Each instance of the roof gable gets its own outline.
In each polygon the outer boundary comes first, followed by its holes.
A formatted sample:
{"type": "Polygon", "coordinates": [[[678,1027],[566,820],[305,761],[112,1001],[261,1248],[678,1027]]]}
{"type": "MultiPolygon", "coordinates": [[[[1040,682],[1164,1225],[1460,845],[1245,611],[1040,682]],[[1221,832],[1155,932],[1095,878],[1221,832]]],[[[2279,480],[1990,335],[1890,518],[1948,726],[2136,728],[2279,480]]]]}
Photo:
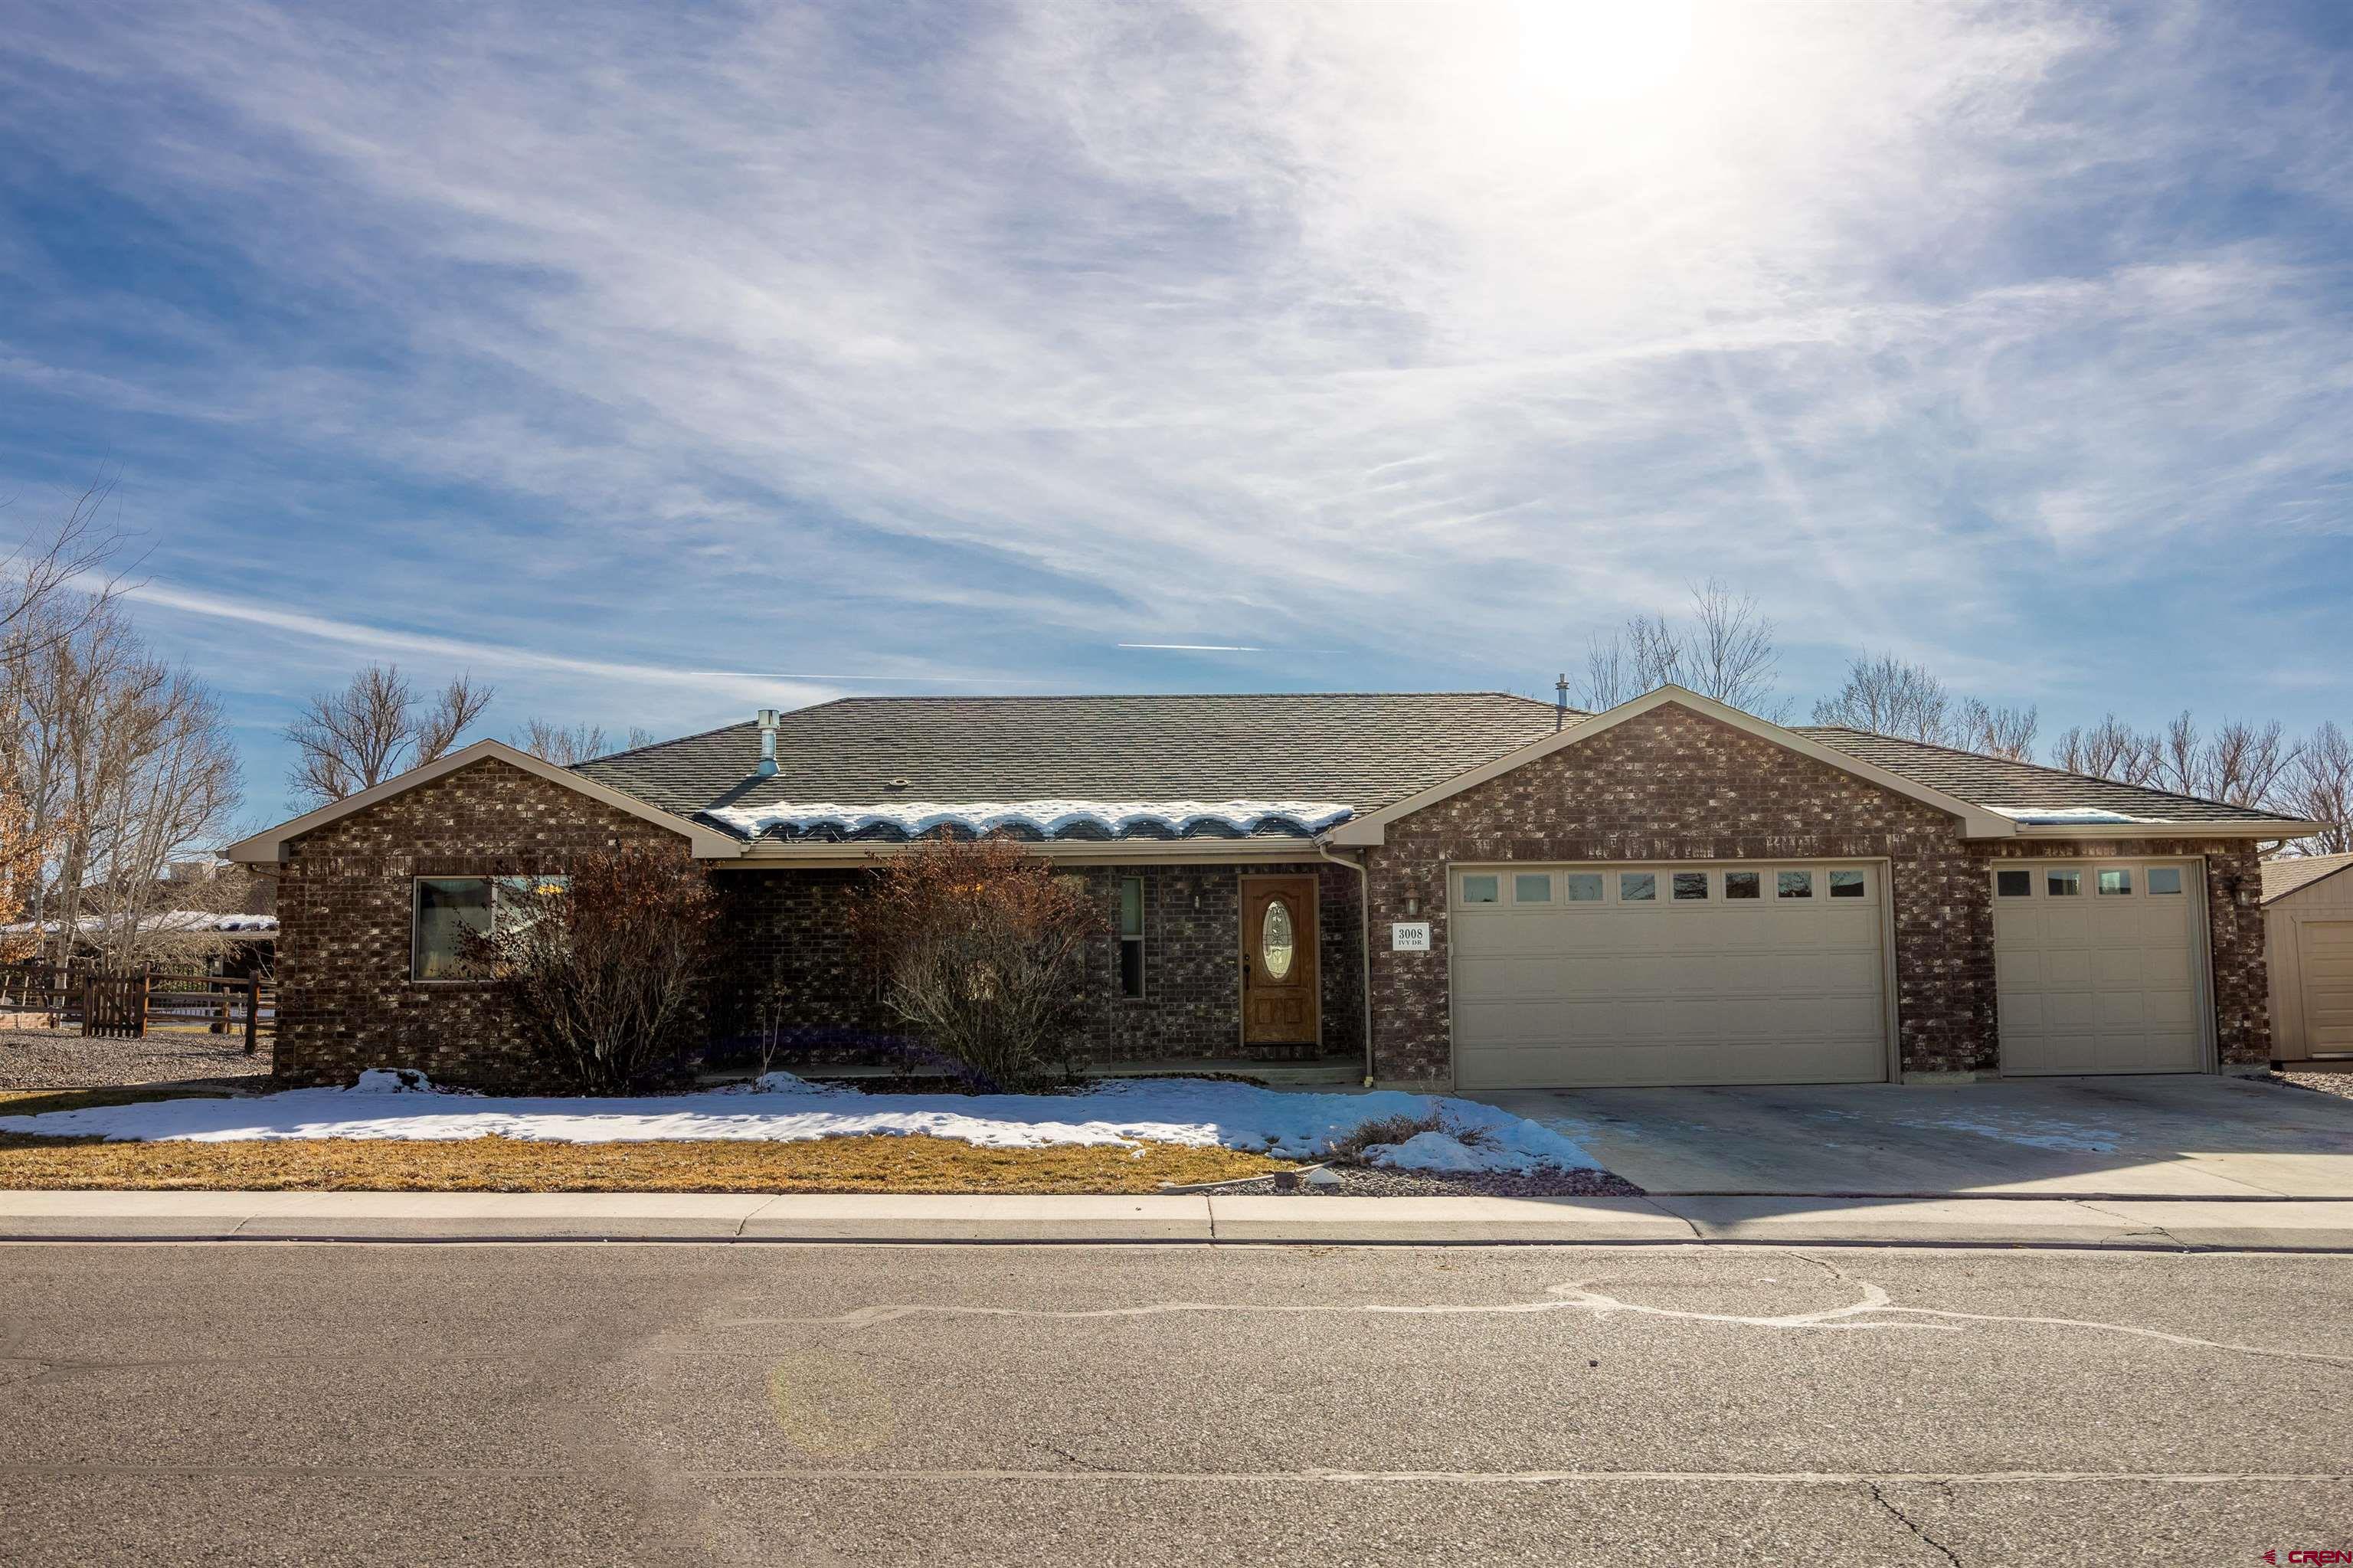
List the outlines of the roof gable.
{"type": "Polygon", "coordinates": [[[1877,765],[1829,747],[1799,730],[1788,728],[1671,683],[1537,739],[1374,812],[1361,814],[1326,835],[1335,846],[1372,846],[1385,842],[1387,824],[1568,747],[1582,743],[1662,706],[1672,704],[1961,819],[1965,837],[2004,838],[2017,833],[2017,823],[1971,802],[1877,765]]]}
{"type": "Polygon", "coordinates": [[[584,777],[494,739],[484,739],[403,773],[375,787],[293,819],[228,846],[223,853],[231,861],[245,863],[273,863],[282,859],[291,840],[479,762],[496,760],[688,838],[699,858],[738,853],[736,842],[719,830],[658,808],[638,797],[584,777]]]}

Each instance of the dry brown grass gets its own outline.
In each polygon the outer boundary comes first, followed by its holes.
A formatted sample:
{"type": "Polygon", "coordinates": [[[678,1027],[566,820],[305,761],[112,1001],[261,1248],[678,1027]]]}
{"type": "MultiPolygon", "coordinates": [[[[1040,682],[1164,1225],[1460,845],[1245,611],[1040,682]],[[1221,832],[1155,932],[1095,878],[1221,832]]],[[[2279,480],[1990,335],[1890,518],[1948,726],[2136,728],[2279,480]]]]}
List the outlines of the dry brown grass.
{"type": "Polygon", "coordinates": [[[445,1141],[337,1139],[224,1142],[119,1142],[0,1134],[0,1189],[361,1191],[1052,1193],[1145,1193],[1163,1184],[1233,1180],[1293,1168],[1291,1163],[1238,1150],[1151,1143],[1138,1150],[1117,1148],[995,1149],[933,1137],[847,1137],[794,1143],[719,1140],[568,1144],[489,1138],[445,1141]]]}
{"type": "Polygon", "coordinates": [[[53,1089],[0,1089],[0,1116],[26,1116],[185,1097],[231,1098],[225,1091],[195,1091],[175,1088],[145,1088],[135,1086],[53,1089]]]}

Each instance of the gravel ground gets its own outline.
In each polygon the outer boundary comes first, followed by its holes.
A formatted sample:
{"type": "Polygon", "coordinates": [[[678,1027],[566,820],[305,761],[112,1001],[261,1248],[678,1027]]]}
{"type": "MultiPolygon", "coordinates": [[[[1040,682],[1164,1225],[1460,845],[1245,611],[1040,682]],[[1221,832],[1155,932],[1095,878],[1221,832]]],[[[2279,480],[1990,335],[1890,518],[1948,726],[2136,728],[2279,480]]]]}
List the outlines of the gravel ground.
{"type": "Polygon", "coordinates": [[[2274,1070],[2263,1081],[2275,1082],[2353,1099],[2353,1073],[2318,1073],[2274,1070]]]}
{"type": "Polygon", "coordinates": [[[267,1077],[272,1059],[266,1041],[251,1058],[242,1054],[241,1037],[160,1032],[137,1040],[84,1038],[77,1029],[0,1029],[0,1088],[20,1089],[81,1088],[189,1081],[267,1077]]]}
{"type": "Polygon", "coordinates": [[[1641,1196],[1644,1190],[1609,1172],[1591,1171],[1552,1171],[1527,1174],[1410,1172],[1371,1168],[1330,1166],[1341,1184],[1326,1187],[1300,1182],[1291,1188],[1278,1188],[1276,1177],[1218,1187],[1217,1192],[1238,1195],[1266,1194],[1284,1190],[1310,1195],[1386,1196],[1435,1196],[1476,1195],[1525,1197],[1576,1196],[1641,1196]]]}

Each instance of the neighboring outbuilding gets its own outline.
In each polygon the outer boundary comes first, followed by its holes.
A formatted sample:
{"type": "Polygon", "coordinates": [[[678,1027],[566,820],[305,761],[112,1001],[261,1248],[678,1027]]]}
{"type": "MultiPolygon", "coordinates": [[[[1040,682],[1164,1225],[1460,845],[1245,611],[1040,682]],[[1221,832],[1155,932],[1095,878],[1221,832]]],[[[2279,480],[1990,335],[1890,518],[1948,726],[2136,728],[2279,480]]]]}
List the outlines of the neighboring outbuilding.
{"type": "Polygon", "coordinates": [[[1780,726],[1672,686],[1595,715],[1493,693],[854,699],[820,705],[562,768],[489,740],[230,848],[279,877],[280,1075],[328,1082],[372,1066],[416,1066],[453,1084],[515,1085],[533,1069],[483,982],[459,973],[459,931],[492,917],[503,878],[560,874],[566,856],[632,842],[698,858],[719,873],[727,961],[712,1012],[719,1033],[781,1012],[801,1063],[882,1058],[896,1043],[845,916],[869,869],[928,831],[1012,833],[1093,888],[1107,928],[1088,967],[1087,1053],[1095,1063],[1240,1069],[1271,1062],[1396,1085],[1465,1087],[1916,1081],[2008,1075],[2261,1071],[2272,1057],[2258,846],[2313,831],[2268,813],[1845,728],[1780,726]]]}
{"type": "Polygon", "coordinates": [[[2284,1064],[2353,1060],[2353,853],[2282,858],[2263,863],[2263,877],[2274,1059],[2284,1064]]]}

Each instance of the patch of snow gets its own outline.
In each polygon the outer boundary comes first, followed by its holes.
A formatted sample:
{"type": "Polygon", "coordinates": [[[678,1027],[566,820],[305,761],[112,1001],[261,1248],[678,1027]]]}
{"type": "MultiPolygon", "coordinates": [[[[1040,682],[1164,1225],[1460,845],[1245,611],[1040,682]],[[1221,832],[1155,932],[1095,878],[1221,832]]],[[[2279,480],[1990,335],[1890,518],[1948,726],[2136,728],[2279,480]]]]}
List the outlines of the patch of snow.
{"type": "Polygon", "coordinates": [[[2106,1153],[2116,1150],[2117,1134],[2112,1129],[2030,1117],[2000,1119],[1955,1115],[1926,1120],[1901,1120],[1898,1125],[1923,1129],[1946,1128],[2025,1146],[2049,1150],[2106,1153]]]}
{"type": "Polygon", "coordinates": [[[1479,1171],[1490,1169],[1479,1151],[1444,1131],[1422,1131],[1401,1144],[1374,1146],[1366,1151],[1366,1163],[1392,1169],[1429,1171],[1458,1172],[1479,1171]]]}
{"type": "Polygon", "coordinates": [[[1310,1169],[1302,1175],[1301,1180],[1306,1185],[1316,1187],[1336,1187],[1343,1184],[1342,1178],[1327,1167],[1317,1166],[1310,1169]]]}
{"type": "Polygon", "coordinates": [[[828,827],[849,835],[875,827],[897,828],[913,839],[944,826],[981,835],[1005,828],[1026,828],[1050,839],[1078,826],[1092,826],[1114,836],[1139,828],[1155,828],[1180,834],[1198,826],[1220,825],[1239,833],[1250,833],[1268,822],[1291,823],[1316,834],[1353,815],[1353,807],[1337,802],[1237,799],[1217,801],[1099,801],[1058,798],[1004,802],[950,803],[914,801],[867,806],[779,802],[763,806],[714,808],[702,814],[755,838],[776,827],[797,833],[828,827]]]}
{"type": "Polygon", "coordinates": [[[2167,821],[2163,819],[2141,818],[2105,809],[2084,807],[2057,808],[2044,807],[1994,807],[1984,808],[1993,813],[2027,825],[2058,825],[2115,823],[2125,824],[2167,821]]]}
{"type": "Polygon", "coordinates": [[[399,1068],[389,1069],[374,1068],[362,1071],[355,1081],[344,1093],[383,1095],[437,1095],[442,1093],[423,1072],[412,1069],[399,1068]]]}
{"type": "Polygon", "coordinates": [[[1473,1148],[1448,1139],[1491,1171],[1600,1168],[1578,1144],[1541,1125],[1479,1102],[1387,1091],[1360,1094],[1289,1092],[1210,1080],[1145,1079],[1104,1082],[1082,1094],[1048,1096],[872,1095],[769,1075],[776,1086],[628,1098],[471,1097],[430,1089],[429,1079],[403,1070],[373,1070],[359,1090],[304,1089],[241,1100],[179,1099],[0,1118],[0,1132],[141,1140],[235,1141],[336,1138],[446,1140],[494,1135],[519,1139],[590,1143],[691,1139],[796,1141],[859,1135],[931,1135],[991,1147],[1136,1146],[1148,1141],[1243,1149],[1313,1160],[1367,1120],[1439,1116],[1451,1129],[1480,1133],[1473,1148]]]}
{"type": "MultiPolygon", "coordinates": [[[[279,917],[265,915],[221,914],[206,911],[174,910],[153,913],[141,918],[138,924],[142,932],[267,932],[279,930],[279,917]]],[[[0,926],[0,935],[56,934],[61,923],[55,920],[37,923],[27,921],[0,926]]],[[[120,923],[113,916],[85,915],[76,920],[77,932],[100,933],[117,928],[120,923]]]]}

